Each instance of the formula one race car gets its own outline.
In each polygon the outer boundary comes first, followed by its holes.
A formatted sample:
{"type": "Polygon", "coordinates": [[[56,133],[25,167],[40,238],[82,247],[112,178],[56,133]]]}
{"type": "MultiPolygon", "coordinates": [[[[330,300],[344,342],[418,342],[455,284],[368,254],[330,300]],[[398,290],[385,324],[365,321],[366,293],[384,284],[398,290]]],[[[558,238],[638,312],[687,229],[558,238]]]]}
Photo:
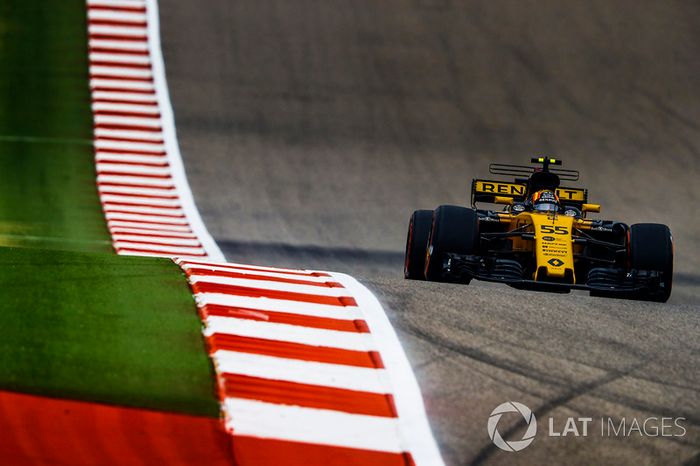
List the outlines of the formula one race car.
{"type": "Polygon", "coordinates": [[[409,279],[439,281],[468,284],[472,279],[505,283],[515,288],[568,293],[572,289],[588,290],[594,296],[614,297],[666,302],[671,294],[673,269],[673,241],[669,226],[650,223],[629,225],[617,221],[588,219],[586,213],[600,211],[600,205],[588,203],[588,190],[560,186],[561,181],[579,181],[579,171],[551,168],[551,164],[560,166],[562,161],[550,158],[532,158],[537,167],[500,164],[490,164],[490,174],[515,176],[514,182],[474,179],[472,183],[472,208],[443,205],[434,210],[416,210],[410,219],[405,255],[404,276],[409,279]],[[502,211],[476,209],[477,202],[506,205],[502,211]]]}

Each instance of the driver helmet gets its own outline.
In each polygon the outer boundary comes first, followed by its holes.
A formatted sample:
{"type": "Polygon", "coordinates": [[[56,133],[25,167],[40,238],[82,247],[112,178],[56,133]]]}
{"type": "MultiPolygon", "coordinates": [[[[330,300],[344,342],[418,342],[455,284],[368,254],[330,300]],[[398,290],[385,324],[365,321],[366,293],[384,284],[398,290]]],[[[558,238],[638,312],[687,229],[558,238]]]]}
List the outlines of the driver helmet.
{"type": "Polygon", "coordinates": [[[560,209],[560,204],[559,199],[555,192],[548,190],[541,190],[532,195],[532,201],[533,211],[544,212],[558,212],[560,209]]]}

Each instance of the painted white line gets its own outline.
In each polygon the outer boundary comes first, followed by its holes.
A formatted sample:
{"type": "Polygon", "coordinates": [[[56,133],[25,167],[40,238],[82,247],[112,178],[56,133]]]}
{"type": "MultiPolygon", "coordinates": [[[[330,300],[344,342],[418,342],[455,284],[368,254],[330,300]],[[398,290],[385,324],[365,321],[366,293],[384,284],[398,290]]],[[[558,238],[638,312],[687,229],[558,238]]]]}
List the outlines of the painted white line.
{"type": "Polygon", "coordinates": [[[148,166],[163,167],[167,166],[167,157],[163,156],[152,156],[112,154],[111,153],[102,155],[98,152],[96,156],[97,163],[120,163],[124,165],[128,165],[135,164],[148,166]]]}
{"type": "Polygon", "coordinates": [[[254,275],[275,278],[299,280],[309,282],[322,283],[333,282],[332,278],[323,276],[319,277],[313,276],[292,276],[288,274],[258,270],[254,270],[232,267],[210,266],[191,264],[192,265],[183,263],[181,266],[184,270],[199,269],[215,272],[232,272],[244,275],[254,275]]]}
{"type": "Polygon", "coordinates": [[[317,276],[318,272],[300,269],[294,269],[270,267],[250,264],[233,263],[202,261],[202,262],[210,265],[199,265],[199,261],[190,262],[186,260],[177,261],[182,265],[190,265],[200,267],[205,267],[212,266],[219,267],[223,269],[230,269],[245,268],[278,273],[293,275],[303,279],[307,276],[317,276]]]}
{"type": "MultiPolygon", "coordinates": [[[[104,163],[117,164],[122,167],[130,167],[137,166],[141,167],[146,166],[150,167],[167,168],[168,159],[163,155],[155,157],[151,156],[131,155],[118,155],[112,154],[100,155],[98,154],[96,158],[98,164],[104,163]]],[[[109,172],[116,175],[116,172],[109,172]]],[[[103,171],[102,173],[107,173],[103,171]]]]}
{"type": "Polygon", "coordinates": [[[175,256],[180,257],[186,257],[194,259],[199,258],[206,258],[206,254],[187,254],[179,253],[176,251],[162,251],[158,252],[148,251],[141,251],[137,249],[128,249],[117,249],[117,254],[127,256],[155,257],[167,258],[171,258],[175,256]]]}
{"type": "Polygon", "coordinates": [[[168,159],[164,154],[152,153],[145,154],[133,151],[127,151],[116,149],[101,149],[96,151],[96,162],[100,164],[109,163],[114,164],[148,166],[157,167],[167,167],[168,159]]]}
{"type": "Polygon", "coordinates": [[[159,128],[161,124],[160,118],[140,117],[114,116],[108,115],[94,115],[93,119],[96,124],[112,124],[134,126],[159,128]]]}
{"type": "Polygon", "coordinates": [[[327,297],[347,297],[349,293],[345,288],[335,288],[319,286],[298,284],[256,279],[237,278],[218,276],[194,275],[190,277],[190,283],[210,283],[268,290],[301,293],[327,297]]]}
{"type": "Polygon", "coordinates": [[[183,226],[188,226],[187,221],[184,219],[156,216],[152,216],[139,214],[112,212],[106,212],[105,217],[109,220],[126,220],[134,222],[142,221],[147,223],[152,222],[158,224],[172,226],[178,225],[183,226]]]}
{"type": "Polygon", "coordinates": [[[181,226],[183,225],[162,225],[148,224],[116,219],[108,220],[108,228],[112,231],[122,228],[131,228],[146,231],[151,231],[159,233],[166,233],[170,234],[174,232],[179,232],[190,235],[193,234],[189,225],[181,226]]]}
{"type": "Polygon", "coordinates": [[[191,233],[175,231],[170,229],[162,229],[156,230],[141,228],[134,228],[115,226],[111,226],[110,231],[113,236],[120,235],[131,235],[137,237],[173,237],[177,237],[181,239],[196,239],[195,235],[191,233]]]}
{"type": "Polygon", "coordinates": [[[95,128],[95,144],[103,142],[131,142],[137,144],[148,144],[163,145],[163,137],[162,133],[155,131],[120,130],[117,130],[102,128],[95,128]]]}
{"type": "Polygon", "coordinates": [[[95,91],[93,94],[93,101],[98,101],[105,100],[129,103],[137,102],[147,104],[156,103],[156,99],[155,94],[139,93],[130,93],[114,91],[95,91]]]}
{"type": "Polygon", "coordinates": [[[157,160],[159,157],[165,157],[165,150],[163,144],[159,141],[126,141],[103,138],[95,139],[95,148],[99,155],[107,156],[111,154],[128,155],[137,155],[151,157],[157,160]]]}
{"type": "Polygon", "coordinates": [[[389,393],[386,381],[386,370],[299,360],[238,352],[219,350],[212,355],[216,366],[220,373],[236,374],[299,383],[384,394],[389,393]]]}
{"type": "Polygon", "coordinates": [[[162,152],[160,153],[156,152],[144,154],[134,150],[110,149],[101,148],[101,149],[96,150],[96,159],[98,163],[107,163],[110,161],[117,163],[130,162],[146,166],[167,166],[168,158],[162,152]]]}
{"type": "Polygon", "coordinates": [[[108,149],[130,151],[146,151],[156,153],[164,152],[165,146],[159,142],[132,142],[104,139],[97,139],[94,146],[98,149],[108,149]]]}
{"type": "Polygon", "coordinates": [[[200,242],[196,239],[176,238],[152,237],[146,237],[135,235],[113,234],[112,237],[115,242],[119,244],[131,243],[134,244],[157,244],[166,245],[189,246],[201,246],[200,242]]]}
{"type": "Polygon", "coordinates": [[[210,316],[206,319],[205,337],[218,333],[223,334],[301,344],[319,347],[323,347],[365,352],[377,350],[371,335],[367,333],[349,332],[308,327],[303,326],[236,318],[232,317],[210,316]]]}
{"type": "Polygon", "coordinates": [[[94,52],[89,54],[89,61],[99,63],[112,63],[117,64],[121,63],[125,64],[142,65],[150,65],[150,58],[146,56],[129,54],[105,53],[94,52]]]}
{"type": "Polygon", "coordinates": [[[126,185],[136,185],[148,187],[152,187],[171,188],[173,184],[171,179],[167,179],[144,177],[135,176],[113,175],[98,174],[97,179],[97,183],[106,183],[125,186],[126,185]]]}
{"type": "Polygon", "coordinates": [[[88,27],[88,31],[90,35],[97,35],[120,36],[130,37],[135,36],[142,37],[147,35],[147,29],[141,26],[123,26],[101,25],[96,25],[90,24],[88,27]]]}
{"type": "Polygon", "coordinates": [[[287,300],[267,298],[258,298],[243,296],[239,296],[217,293],[199,293],[195,296],[199,305],[203,306],[208,304],[241,308],[257,310],[265,312],[281,312],[295,314],[305,316],[331,318],[342,320],[355,320],[363,318],[363,314],[355,307],[347,307],[313,303],[307,303],[287,300]]]}
{"type": "Polygon", "coordinates": [[[398,421],[393,418],[355,414],[329,410],[269,403],[239,398],[227,398],[224,404],[231,417],[227,421],[227,429],[236,435],[272,438],[281,440],[396,453],[404,451],[397,427],[398,421]]]}
{"type": "Polygon", "coordinates": [[[179,207],[179,201],[175,199],[157,199],[141,197],[123,196],[106,194],[101,196],[100,200],[104,203],[132,203],[137,204],[175,207],[179,207]]]}
{"type": "Polygon", "coordinates": [[[90,48],[96,49],[115,50],[120,50],[138,52],[148,52],[148,43],[145,41],[132,40],[134,41],[122,41],[90,38],[88,43],[90,48]]]}
{"type": "Polygon", "coordinates": [[[117,89],[122,90],[126,89],[131,90],[136,90],[153,91],[155,88],[153,84],[149,82],[122,80],[114,80],[98,78],[90,79],[90,84],[91,88],[117,89]]]}
{"type": "Polygon", "coordinates": [[[102,185],[97,187],[101,195],[108,194],[125,194],[159,197],[171,199],[174,195],[175,199],[177,192],[173,189],[149,188],[143,187],[121,186],[102,185]]]}
{"type": "Polygon", "coordinates": [[[152,251],[155,253],[162,252],[166,252],[169,254],[196,255],[206,254],[205,253],[204,249],[200,247],[179,247],[165,244],[161,245],[148,244],[144,243],[130,242],[115,241],[114,244],[117,249],[134,249],[152,251]]]}
{"type": "Polygon", "coordinates": [[[135,206],[104,203],[102,206],[104,212],[108,213],[115,212],[126,212],[138,214],[163,216],[172,217],[178,217],[183,216],[182,210],[178,208],[156,208],[145,206],[135,206]]]}
{"type": "Polygon", "coordinates": [[[132,104],[112,103],[98,103],[92,103],[92,109],[95,111],[114,111],[121,112],[144,113],[159,115],[159,108],[155,105],[132,104]]]}
{"type": "Polygon", "coordinates": [[[109,172],[113,174],[132,175],[144,175],[169,176],[170,171],[168,168],[152,167],[133,165],[113,164],[98,162],[96,164],[98,173],[101,172],[109,172]]]}
{"type": "Polygon", "coordinates": [[[138,12],[127,12],[115,10],[111,11],[107,10],[88,10],[88,20],[102,20],[113,21],[128,22],[145,23],[146,19],[147,19],[146,14],[138,12]]]}
{"type": "Polygon", "coordinates": [[[91,65],[89,68],[91,75],[97,75],[107,77],[134,78],[139,78],[148,79],[152,78],[152,73],[150,70],[137,68],[127,67],[104,66],[100,65],[91,65]]]}
{"type": "Polygon", "coordinates": [[[88,6],[103,6],[126,7],[132,7],[137,8],[146,6],[146,2],[143,0],[87,0],[88,6]]]}

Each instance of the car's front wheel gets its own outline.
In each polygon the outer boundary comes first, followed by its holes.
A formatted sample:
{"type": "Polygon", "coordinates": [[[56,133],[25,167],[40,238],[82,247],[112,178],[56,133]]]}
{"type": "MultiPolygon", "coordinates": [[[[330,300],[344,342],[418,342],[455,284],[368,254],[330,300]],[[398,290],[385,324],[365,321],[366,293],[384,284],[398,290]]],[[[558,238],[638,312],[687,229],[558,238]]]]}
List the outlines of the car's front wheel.
{"type": "Polygon", "coordinates": [[[629,263],[632,271],[641,272],[651,272],[656,274],[658,278],[654,280],[653,284],[638,293],[633,294],[630,298],[650,301],[665,302],[669,299],[672,289],[673,267],[673,256],[674,252],[672,236],[669,226],[661,224],[642,223],[630,226],[629,247],[629,263]]]}
{"type": "MultiPolygon", "coordinates": [[[[443,205],[434,210],[432,225],[425,262],[425,279],[432,281],[443,281],[444,262],[447,253],[453,253],[465,255],[475,254],[479,244],[478,217],[475,209],[449,205],[443,205]]],[[[469,283],[470,278],[464,276],[463,283],[469,283]]]]}

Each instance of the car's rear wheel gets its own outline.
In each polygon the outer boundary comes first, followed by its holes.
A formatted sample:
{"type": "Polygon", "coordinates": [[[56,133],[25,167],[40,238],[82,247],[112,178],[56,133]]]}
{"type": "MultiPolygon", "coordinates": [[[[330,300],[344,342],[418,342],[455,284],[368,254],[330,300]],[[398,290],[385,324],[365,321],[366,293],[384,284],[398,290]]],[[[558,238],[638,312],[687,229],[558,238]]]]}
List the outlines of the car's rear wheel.
{"type": "MultiPolygon", "coordinates": [[[[442,281],[444,261],[447,253],[453,253],[465,255],[475,254],[479,244],[478,223],[477,212],[473,209],[449,205],[444,205],[439,207],[434,211],[431,229],[425,261],[425,279],[432,281],[442,281]]],[[[462,283],[469,283],[471,278],[463,277],[462,283]]]]}
{"type": "Polygon", "coordinates": [[[424,270],[425,260],[429,237],[432,226],[433,210],[415,210],[409,222],[406,245],[404,269],[404,276],[406,279],[425,280],[424,270]]]}
{"type": "Polygon", "coordinates": [[[634,293],[630,298],[650,301],[665,302],[669,299],[672,289],[673,267],[673,243],[671,231],[667,225],[645,223],[632,225],[630,229],[629,250],[629,260],[631,271],[639,271],[656,272],[658,276],[658,284],[647,288],[638,293],[634,293]]]}

